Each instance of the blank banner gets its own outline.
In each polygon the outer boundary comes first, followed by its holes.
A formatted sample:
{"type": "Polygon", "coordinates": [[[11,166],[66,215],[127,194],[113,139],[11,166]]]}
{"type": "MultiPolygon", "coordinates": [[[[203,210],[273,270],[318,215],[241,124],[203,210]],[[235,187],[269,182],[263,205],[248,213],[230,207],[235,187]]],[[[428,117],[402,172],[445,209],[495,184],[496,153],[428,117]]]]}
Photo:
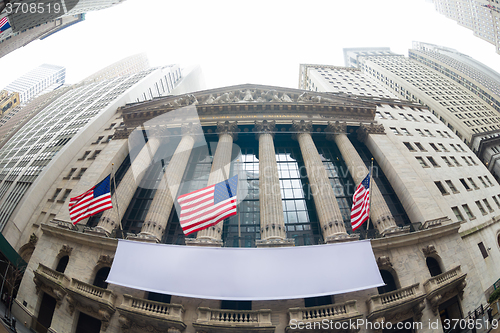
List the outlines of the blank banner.
{"type": "Polygon", "coordinates": [[[270,248],[221,248],[154,244],[123,240],[119,240],[117,249],[107,282],[131,288],[152,292],[196,298],[226,300],[272,300],[302,298],[337,294],[367,289],[384,285],[369,240],[310,246],[270,248]]]}

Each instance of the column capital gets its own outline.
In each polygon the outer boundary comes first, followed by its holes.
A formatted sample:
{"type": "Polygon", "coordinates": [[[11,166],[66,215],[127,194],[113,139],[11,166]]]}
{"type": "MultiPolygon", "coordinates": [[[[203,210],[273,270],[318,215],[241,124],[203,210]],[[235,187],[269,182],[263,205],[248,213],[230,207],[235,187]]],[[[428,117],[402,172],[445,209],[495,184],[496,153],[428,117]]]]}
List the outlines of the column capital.
{"type": "Polygon", "coordinates": [[[325,131],[327,134],[327,139],[332,140],[334,135],[337,134],[346,134],[347,128],[347,124],[344,122],[341,123],[338,121],[334,122],[329,122],[327,128],[326,127],[325,131]]]}
{"type": "Polygon", "coordinates": [[[149,136],[150,138],[155,137],[157,138],[168,139],[170,133],[166,126],[155,125],[157,126],[150,127],[148,128],[149,136]]]}
{"type": "Polygon", "coordinates": [[[191,123],[185,123],[181,125],[181,132],[183,136],[186,135],[193,135],[202,130],[199,124],[194,124],[190,122],[191,123]]]}
{"type": "Polygon", "coordinates": [[[255,126],[253,130],[256,134],[257,138],[261,135],[259,134],[267,133],[272,135],[273,137],[276,130],[275,120],[270,121],[264,120],[262,121],[255,121],[255,126]]]}
{"type": "Polygon", "coordinates": [[[357,131],[358,135],[358,140],[362,142],[364,142],[370,133],[371,134],[386,134],[385,131],[384,126],[381,124],[370,123],[372,124],[360,124],[360,126],[357,131]]]}
{"type": "Polygon", "coordinates": [[[233,122],[226,121],[224,122],[217,122],[217,127],[216,131],[219,135],[219,137],[222,135],[227,134],[231,135],[233,139],[233,141],[237,140],[237,134],[239,131],[239,129],[237,125],[237,121],[233,122]]]}
{"type": "Polygon", "coordinates": [[[304,133],[311,133],[312,129],[312,122],[310,121],[299,120],[301,121],[292,120],[292,133],[293,131],[292,137],[294,140],[298,140],[298,135],[304,133]]]}

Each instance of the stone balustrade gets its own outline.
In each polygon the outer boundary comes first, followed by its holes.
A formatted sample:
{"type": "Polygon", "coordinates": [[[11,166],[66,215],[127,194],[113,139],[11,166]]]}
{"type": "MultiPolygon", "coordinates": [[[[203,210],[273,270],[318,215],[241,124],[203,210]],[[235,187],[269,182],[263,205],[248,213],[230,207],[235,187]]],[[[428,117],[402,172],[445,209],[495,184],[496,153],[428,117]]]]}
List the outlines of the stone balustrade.
{"type": "Polygon", "coordinates": [[[379,295],[372,296],[367,302],[368,307],[370,313],[386,308],[390,308],[413,300],[422,295],[422,293],[420,290],[420,284],[418,283],[412,285],[408,287],[403,288],[390,292],[379,295]]]}
{"type": "Polygon", "coordinates": [[[36,271],[36,273],[42,275],[63,287],[67,287],[69,284],[69,278],[66,277],[64,273],[61,273],[54,270],[40,263],[36,271]]]}
{"type": "Polygon", "coordinates": [[[182,305],[170,304],[148,300],[131,296],[124,293],[122,305],[120,305],[120,309],[144,315],[144,316],[153,317],[161,319],[168,319],[183,322],[184,309],[182,305]]]}
{"type": "Polygon", "coordinates": [[[424,284],[424,286],[426,293],[430,293],[444,285],[454,281],[463,275],[461,270],[461,266],[459,265],[443,273],[433,277],[427,280],[424,284]]]}
{"type": "Polygon", "coordinates": [[[340,320],[351,319],[358,316],[361,316],[357,309],[356,305],[356,301],[348,301],[348,302],[336,304],[322,306],[303,308],[293,308],[289,309],[289,313],[290,321],[295,320],[298,322],[305,321],[321,321],[325,319],[330,320],[340,320]]]}
{"type": "Polygon", "coordinates": [[[235,327],[233,326],[268,327],[272,326],[271,319],[271,310],[266,309],[258,310],[232,310],[212,309],[204,307],[198,307],[198,318],[196,323],[199,324],[214,326],[228,326],[235,327]]]}
{"type": "Polygon", "coordinates": [[[90,299],[96,301],[100,302],[113,307],[116,299],[116,295],[112,291],[95,286],[78,280],[72,277],[71,281],[70,288],[73,292],[90,299]]]}

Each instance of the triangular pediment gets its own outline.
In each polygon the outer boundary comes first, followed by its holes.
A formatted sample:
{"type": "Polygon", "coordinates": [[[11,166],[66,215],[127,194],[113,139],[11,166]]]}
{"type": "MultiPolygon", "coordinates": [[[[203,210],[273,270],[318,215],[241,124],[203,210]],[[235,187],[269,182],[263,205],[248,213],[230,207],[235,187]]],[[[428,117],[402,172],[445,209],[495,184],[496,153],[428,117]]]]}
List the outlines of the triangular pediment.
{"type": "Polygon", "coordinates": [[[374,104],[341,94],[332,93],[316,92],[298,89],[262,85],[248,84],[239,85],[206,90],[180,95],[155,98],[154,100],[131,104],[126,106],[121,110],[125,113],[130,113],[148,111],[160,108],[176,108],[189,105],[211,105],[209,106],[236,104],[257,104],[261,103],[270,104],[320,104],[348,108],[375,108],[374,104]]]}

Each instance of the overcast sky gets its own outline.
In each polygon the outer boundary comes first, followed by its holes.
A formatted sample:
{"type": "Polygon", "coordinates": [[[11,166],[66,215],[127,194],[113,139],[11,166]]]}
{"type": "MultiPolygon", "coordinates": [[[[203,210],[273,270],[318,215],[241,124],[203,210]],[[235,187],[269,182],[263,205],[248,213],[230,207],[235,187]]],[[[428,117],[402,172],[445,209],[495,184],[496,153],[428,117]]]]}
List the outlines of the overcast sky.
{"type": "Polygon", "coordinates": [[[433,4],[422,0],[369,0],[347,1],[334,0],[318,1],[280,1],[276,0],[252,1],[127,0],[121,4],[101,11],[88,13],[84,21],[61,31],[42,41],[36,41],[0,59],[0,87],[4,87],[19,76],[43,63],[47,63],[65,66],[67,70],[67,83],[73,83],[122,58],[140,52],[146,52],[153,66],[178,63],[182,66],[201,65],[208,88],[247,83],[263,84],[297,88],[300,63],[314,63],[344,66],[342,48],[379,46],[390,47],[395,52],[406,55],[414,40],[450,47],[473,57],[500,72],[500,55],[496,54],[494,46],[474,36],[471,31],[437,13],[433,4]]]}

